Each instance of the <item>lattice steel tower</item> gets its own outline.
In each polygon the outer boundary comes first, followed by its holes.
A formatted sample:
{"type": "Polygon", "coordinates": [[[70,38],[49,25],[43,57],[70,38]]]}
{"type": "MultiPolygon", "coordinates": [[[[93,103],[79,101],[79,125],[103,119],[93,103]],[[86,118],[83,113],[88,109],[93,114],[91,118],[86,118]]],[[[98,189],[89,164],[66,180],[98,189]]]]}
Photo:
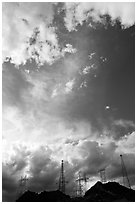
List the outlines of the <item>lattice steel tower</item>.
{"type": "Polygon", "coordinates": [[[64,169],[64,163],[62,159],[61,164],[61,169],[59,181],[59,190],[64,193],[65,193],[65,182],[64,169]]]}
{"type": "Polygon", "coordinates": [[[83,193],[83,187],[81,181],[82,183],[83,178],[81,176],[81,172],[79,171],[78,175],[78,179],[76,179],[77,184],[77,188],[76,193],[78,197],[82,197],[83,193]]]}
{"type": "Polygon", "coordinates": [[[106,177],[105,168],[100,170],[99,170],[101,182],[104,183],[106,182],[106,177]]]}
{"type": "Polygon", "coordinates": [[[19,181],[19,186],[17,190],[17,197],[21,196],[27,189],[27,185],[28,179],[26,175],[23,177],[21,175],[21,179],[19,181]]]}
{"type": "Polygon", "coordinates": [[[123,159],[122,155],[120,155],[121,159],[122,175],[123,177],[123,185],[126,186],[125,180],[126,181],[127,181],[128,186],[131,190],[131,188],[128,176],[127,172],[123,159]]]}

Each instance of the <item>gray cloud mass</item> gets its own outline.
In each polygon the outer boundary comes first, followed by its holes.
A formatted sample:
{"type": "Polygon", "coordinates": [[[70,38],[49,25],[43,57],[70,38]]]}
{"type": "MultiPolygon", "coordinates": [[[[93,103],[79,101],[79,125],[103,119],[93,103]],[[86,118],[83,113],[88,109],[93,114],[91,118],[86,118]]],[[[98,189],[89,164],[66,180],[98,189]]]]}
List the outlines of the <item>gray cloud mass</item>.
{"type": "Polygon", "coordinates": [[[15,201],[18,195],[19,179],[25,175],[28,177],[27,188],[32,191],[40,192],[44,190],[54,190],[58,188],[58,184],[60,172],[60,165],[62,158],[64,161],[65,177],[67,182],[66,187],[66,194],[74,194],[78,172],[81,171],[82,175],[86,174],[89,178],[87,189],[90,188],[94,183],[100,179],[98,170],[106,167],[106,176],[107,180],[114,180],[123,183],[122,179],[120,155],[122,153],[132,187],[135,187],[135,139],[134,96],[134,68],[135,64],[134,47],[135,42],[134,17],[134,3],[98,3],[94,2],[64,3],[7,3],[3,2],[3,50],[2,93],[3,111],[2,118],[3,122],[2,161],[2,187],[3,201],[15,201]]]}

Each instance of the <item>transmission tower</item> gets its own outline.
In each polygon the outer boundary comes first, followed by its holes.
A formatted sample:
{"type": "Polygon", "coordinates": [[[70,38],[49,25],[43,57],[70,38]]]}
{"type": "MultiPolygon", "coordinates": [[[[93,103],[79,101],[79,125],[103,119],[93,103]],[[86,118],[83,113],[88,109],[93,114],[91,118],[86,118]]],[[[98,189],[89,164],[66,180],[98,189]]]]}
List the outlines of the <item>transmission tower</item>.
{"type": "Polygon", "coordinates": [[[83,179],[84,183],[85,181],[85,193],[87,189],[87,183],[89,179],[89,176],[88,178],[84,172],[83,179]]]}
{"type": "Polygon", "coordinates": [[[131,188],[128,176],[126,168],[124,162],[122,155],[120,155],[121,159],[122,175],[123,177],[123,185],[126,186],[125,180],[126,180],[129,188],[131,189],[131,188]]]}
{"type": "Polygon", "coordinates": [[[82,197],[85,192],[86,192],[87,188],[87,183],[89,179],[86,175],[85,173],[82,177],[81,175],[81,171],[79,171],[78,175],[78,179],[76,179],[77,185],[76,194],[77,195],[75,196],[82,197]],[[82,185],[86,184],[85,185],[85,186],[82,185]]]}
{"type": "Polygon", "coordinates": [[[19,187],[17,191],[17,195],[18,197],[22,195],[27,189],[27,183],[28,179],[26,175],[23,177],[21,175],[21,179],[19,181],[19,187]]]}
{"type": "Polygon", "coordinates": [[[78,197],[82,197],[83,193],[83,188],[82,184],[83,178],[81,176],[81,172],[79,172],[78,175],[78,179],[76,179],[77,184],[77,188],[76,193],[78,197]]]}
{"type": "Polygon", "coordinates": [[[59,190],[63,193],[65,194],[65,182],[64,169],[64,163],[62,159],[61,164],[61,170],[59,180],[59,190]]]}
{"type": "Polygon", "coordinates": [[[106,181],[106,177],[105,168],[100,170],[99,171],[100,175],[100,179],[102,183],[105,183],[106,181]]]}

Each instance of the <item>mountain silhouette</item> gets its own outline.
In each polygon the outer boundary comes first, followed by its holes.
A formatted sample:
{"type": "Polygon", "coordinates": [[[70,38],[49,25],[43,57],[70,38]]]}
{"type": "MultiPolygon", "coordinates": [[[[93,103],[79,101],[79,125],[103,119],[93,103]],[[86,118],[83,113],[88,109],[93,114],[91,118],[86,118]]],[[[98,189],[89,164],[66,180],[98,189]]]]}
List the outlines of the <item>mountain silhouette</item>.
{"type": "Polygon", "coordinates": [[[134,202],[135,200],[135,191],[131,189],[125,187],[116,182],[110,182],[102,184],[102,183],[98,181],[97,183],[86,192],[84,197],[84,201],[91,202],[110,202],[121,201],[125,202],[127,201],[134,202]]]}
{"type": "Polygon", "coordinates": [[[16,200],[16,202],[70,202],[71,200],[70,196],[66,195],[58,190],[54,191],[44,191],[40,193],[30,192],[32,191],[26,191],[21,197],[16,200]]]}
{"type": "Polygon", "coordinates": [[[58,190],[54,191],[44,191],[40,193],[37,193],[29,191],[29,190],[24,193],[21,197],[16,200],[16,202],[121,202],[134,202],[135,200],[135,191],[131,189],[125,187],[116,182],[110,182],[102,184],[102,183],[98,181],[98,182],[87,191],[83,197],[71,198],[70,197],[70,196],[63,193],[58,190]]]}

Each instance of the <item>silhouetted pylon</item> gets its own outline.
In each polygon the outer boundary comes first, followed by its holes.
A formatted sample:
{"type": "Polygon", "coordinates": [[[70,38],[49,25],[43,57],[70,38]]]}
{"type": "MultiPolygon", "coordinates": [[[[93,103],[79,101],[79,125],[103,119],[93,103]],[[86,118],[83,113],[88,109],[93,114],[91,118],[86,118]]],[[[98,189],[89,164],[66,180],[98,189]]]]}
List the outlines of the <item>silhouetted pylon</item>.
{"type": "Polygon", "coordinates": [[[17,192],[17,197],[21,196],[27,189],[27,183],[28,179],[26,175],[23,177],[21,175],[21,179],[19,181],[19,186],[17,192]]]}
{"type": "Polygon", "coordinates": [[[106,182],[106,178],[105,167],[104,169],[100,169],[98,172],[100,173],[100,179],[102,183],[105,183],[106,182]]]}
{"type": "Polygon", "coordinates": [[[90,178],[88,177],[87,176],[84,172],[83,179],[84,183],[85,181],[85,192],[87,189],[87,183],[90,178]]]}
{"type": "Polygon", "coordinates": [[[83,193],[82,183],[81,183],[83,179],[83,177],[81,177],[81,172],[79,171],[78,175],[78,179],[76,179],[77,184],[77,188],[76,193],[78,197],[82,197],[83,193]]]}
{"type": "Polygon", "coordinates": [[[61,164],[61,168],[59,180],[59,190],[64,193],[65,193],[65,185],[66,181],[65,183],[64,169],[64,163],[62,159],[61,164]]]}
{"type": "Polygon", "coordinates": [[[123,177],[123,185],[126,186],[125,180],[125,178],[128,184],[128,186],[131,190],[131,188],[128,176],[127,172],[123,159],[122,155],[120,155],[121,159],[122,175],[123,177]]]}

